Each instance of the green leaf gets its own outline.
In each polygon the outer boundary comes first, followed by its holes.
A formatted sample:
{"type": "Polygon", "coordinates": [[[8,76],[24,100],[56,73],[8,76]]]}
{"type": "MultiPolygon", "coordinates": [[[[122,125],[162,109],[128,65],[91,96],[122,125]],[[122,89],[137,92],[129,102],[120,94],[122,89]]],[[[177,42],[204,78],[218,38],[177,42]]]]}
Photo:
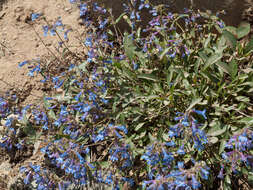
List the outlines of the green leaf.
{"type": "Polygon", "coordinates": [[[217,62],[222,58],[222,53],[214,53],[214,54],[210,56],[207,60],[205,64],[205,66],[203,70],[205,70],[212,65],[217,62]]]}
{"type": "Polygon", "coordinates": [[[233,48],[234,50],[236,47],[237,41],[235,36],[230,32],[226,30],[224,30],[222,35],[224,36],[227,42],[227,45],[233,48]]]}
{"type": "Polygon", "coordinates": [[[229,175],[226,175],[225,180],[225,181],[227,184],[231,184],[231,180],[229,175]]]}
{"type": "Polygon", "coordinates": [[[237,29],[237,36],[239,40],[241,38],[244,37],[250,33],[250,24],[248,23],[242,22],[244,23],[241,23],[237,29]]]}
{"type": "Polygon", "coordinates": [[[250,41],[248,43],[244,49],[244,53],[247,54],[248,54],[248,53],[253,51],[253,36],[250,41]]]}
{"type": "Polygon", "coordinates": [[[225,125],[223,128],[220,128],[220,126],[217,126],[213,128],[207,133],[208,136],[212,136],[215,137],[221,135],[225,132],[226,132],[227,128],[225,125]]]}
{"type": "Polygon", "coordinates": [[[187,109],[186,111],[188,111],[192,109],[195,105],[199,104],[202,100],[202,98],[197,98],[193,99],[191,104],[190,105],[187,109]]]}
{"type": "Polygon", "coordinates": [[[158,81],[158,78],[155,76],[151,74],[141,74],[137,76],[139,79],[144,79],[156,82],[158,81]]]}
{"type": "Polygon", "coordinates": [[[235,36],[237,36],[237,28],[232,26],[226,26],[225,29],[226,30],[228,31],[235,36]]]}
{"type": "Polygon", "coordinates": [[[235,59],[233,59],[229,64],[229,69],[230,67],[229,72],[231,73],[229,73],[232,79],[235,79],[236,76],[238,71],[238,65],[235,59]]]}
{"type": "Polygon", "coordinates": [[[141,129],[145,123],[143,122],[144,123],[140,123],[135,127],[135,131],[137,131],[141,129]]]}
{"type": "Polygon", "coordinates": [[[220,61],[215,64],[218,65],[225,73],[230,74],[230,68],[228,64],[220,61]]]}
{"type": "Polygon", "coordinates": [[[163,140],[168,141],[169,141],[170,137],[169,139],[169,134],[167,133],[163,133],[162,138],[163,136],[163,140]]]}
{"type": "Polygon", "coordinates": [[[88,63],[89,62],[85,61],[77,67],[79,68],[77,69],[83,70],[81,71],[87,72],[87,68],[86,68],[88,63]]]}
{"type": "Polygon", "coordinates": [[[220,140],[216,137],[211,137],[207,140],[212,144],[214,144],[218,142],[220,140]]]}
{"type": "Polygon", "coordinates": [[[234,79],[238,71],[238,65],[237,65],[235,60],[234,59],[228,64],[220,61],[215,64],[217,65],[226,73],[230,75],[232,79],[234,79]]]}
{"type": "Polygon", "coordinates": [[[53,110],[50,110],[48,113],[49,117],[53,119],[57,120],[57,118],[53,110]]]}
{"type": "Polygon", "coordinates": [[[135,45],[134,45],[132,37],[129,35],[127,34],[129,33],[124,33],[124,38],[123,43],[126,55],[132,60],[134,58],[134,54],[136,49],[135,45]]]}
{"type": "Polygon", "coordinates": [[[43,101],[45,108],[47,108],[51,106],[51,105],[47,99],[46,101],[46,96],[43,96],[43,101]]]}
{"type": "Polygon", "coordinates": [[[253,117],[244,117],[243,119],[239,120],[239,123],[244,123],[249,125],[253,124],[253,117]]]}
{"type": "Polygon", "coordinates": [[[124,13],[123,13],[116,19],[115,24],[116,24],[121,20],[124,15],[126,15],[125,11],[124,13]]]}
{"type": "Polygon", "coordinates": [[[136,140],[140,139],[146,136],[147,131],[145,131],[141,132],[139,135],[135,135],[137,136],[133,139],[136,140]]]}
{"type": "Polygon", "coordinates": [[[151,142],[155,142],[157,140],[154,136],[153,137],[151,133],[148,133],[149,138],[151,142]]]}
{"type": "Polygon", "coordinates": [[[249,102],[250,102],[250,101],[249,97],[243,96],[237,96],[235,99],[241,102],[247,102],[245,103],[249,102]]]}
{"type": "Polygon", "coordinates": [[[170,47],[168,48],[167,48],[164,50],[163,51],[160,56],[159,59],[162,60],[164,56],[168,53],[170,49],[173,49],[170,47]]]}
{"type": "Polygon", "coordinates": [[[219,154],[220,154],[224,151],[226,142],[227,141],[223,139],[223,141],[222,139],[220,145],[219,150],[219,154]]]}

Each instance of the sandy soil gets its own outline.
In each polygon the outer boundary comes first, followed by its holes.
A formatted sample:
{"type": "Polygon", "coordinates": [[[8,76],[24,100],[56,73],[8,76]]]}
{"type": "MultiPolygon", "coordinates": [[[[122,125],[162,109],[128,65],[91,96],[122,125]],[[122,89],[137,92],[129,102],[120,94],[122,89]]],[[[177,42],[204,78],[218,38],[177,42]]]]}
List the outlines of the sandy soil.
{"type": "MultiPolygon", "coordinates": [[[[34,31],[33,28],[37,31],[45,43],[47,47],[54,51],[58,44],[58,39],[52,36],[44,37],[42,27],[42,26],[47,24],[43,19],[39,19],[31,25],[29,21],[31,13],[39,13],[44,15],[49,23],[54,23],[60,15],[64,25],[69,28],[80,30],[81,26],[78,23],[78,19],[79,13],[78,8],[70,4],[68,0],[9,0],[3,4],[2,9],[0,12],[0,95],[7,90],[22,89],[29,93],[26,96],[25,102],[30,102],[36,100],[42,95],[41,89],[38,80],[41,80],[37,77],[32,79],[27,76],[27,69],[23,68],[22,69],[18,68],[18,63],[27,60],[35,59],[44,55],[48,54],[48,51],[42,43],[34,31]]],[[[78,42],[75,38],[74,31],[69,37],[72,46],[77,46],[78,42]]],[[[0,0],[0,4],[5,1],[0,0]]]]}

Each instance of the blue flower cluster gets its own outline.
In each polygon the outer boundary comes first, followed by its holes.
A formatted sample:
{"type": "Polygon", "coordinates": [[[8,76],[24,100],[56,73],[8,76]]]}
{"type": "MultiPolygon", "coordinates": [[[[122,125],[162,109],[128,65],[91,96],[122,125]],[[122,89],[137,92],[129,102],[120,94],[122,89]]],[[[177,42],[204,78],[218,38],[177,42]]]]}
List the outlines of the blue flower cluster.
{"type": "MultiPolygon", "coordinates": [[[[225,150],[227,150],[222,153],[222,156],[225,162],[223,165],[227,164],[231,165],[232,171],[235,172],[241,167],[241,164],[245,164],[248,168],[253,168],[253,162],[252,164],[253,155],[248,154],[253,148],[253,133],[252,129],[248,128],[245,129],[243,129],[241,133],[236,134],[229,139],[229,140],[225,145],[225,150]]],[[[218,175],[223,176],[223,168],[221,172],[221,173],[218,175]]]]}
{"type": "Polygon", "coordinates": [[[183,161],[178,161],[180,157],[184,158],[184,155],[190,154],[196,150],[201,152],[208,141],[205,132],[198,127],[200,126],[194,118],[192,113],[196,113],[201,116],[205,119],[207,119],[204,109],[203,111],[197,110],[193,110],[184,114],[180,112],[175,118],[175,121],[180,122],[170,128],[168,133],[169,141],[163,142],[153,142],[152,145],[148,146],[145,153],[142,155],[141,159],[145,160],[149,167],[149,171],[148,175],[149,179],[148,181],[144,181],[143,186],[148,188],[146,189],[176,189],[180,188],[189,189],[197,189],[201,187],[200,183],[197,179],[197,176],[200,175],[202,179],[207,180],[209,173],[209,169],[206,165],[205,161],[197,161],[193,160],[193,156],[190,162],[193,165],[189,169],[185,169],[184,164],[190,164],[183,161]]]}

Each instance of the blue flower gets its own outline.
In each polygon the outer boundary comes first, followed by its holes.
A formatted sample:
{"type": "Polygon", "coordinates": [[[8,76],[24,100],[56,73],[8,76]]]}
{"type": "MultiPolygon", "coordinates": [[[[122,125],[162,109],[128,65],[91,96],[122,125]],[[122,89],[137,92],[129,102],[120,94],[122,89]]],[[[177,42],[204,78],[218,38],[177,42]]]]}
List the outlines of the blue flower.
{"type": "Polygon", "coordinates": [[[201,172],[200,173],[202,178],[206,180],[207,180],[209,175],[209,171],[206,170],[208,169],[201,168],[201,172]]]}
{"type": "Polygon", "coordinates": [[[202,186],[201,185],[196,179],[194,175],[192,175],[192,181],[191,179],[192,188],[194,189],[198,189],[202,186]]]}
{"type": "Polygon", "coordinates": [[[38,73],[37,74],[41,71],[40,64],[39,64],[37,65],[33,68],[33,69],[29,71],[28,76],[34,77],[32,76],[34,76],[34,72],[38,73]]]}
{"type": "Polygon", "coordinates": [[[171,142],[166,142],[165,145],[167,146],[174,147],[175,146],[175,142],[173,141],[169,141],[171,142]]]}
{"type": "Polygon", "coordinates": [[[28,61],[24,61],[24,62],[19,63],[19,68],[20,68],[29,63],[28,61]]]}
{"type": "Polygon", "coordinates": [[[174,159],[173,155],[170,153],[168,154],[165,150],[163,147],[162,151],[163,157],[162,161],[165,163],[162,163],[167,165],[173,161],[174,159]]]}
{"type": "Polygon", "coordinates": [[[11,127],[13,120],[13,118],[7,118],[6,122],[5,123],[6,128],[7,127],[11,127]]]}
{"type": "Polygon", "coordinates": [[[184,145],[180,146],[180,147],[177,151],[178,154],[180,155],[184,155],[185,153],[184,149],[184,145]]]}
{"type": "Polygon", "coordinates": [[[42,15],[37,13],[32,13],[31,16],[32,21],[36,20],[37,19],[42,15]]]}
{"type": "Polygon", "coordinates": [[[129,183],[131,187],[134,185],[134,180],[131,178],[122,177],[121,179],[124,181],[129,183]]]}
{"type": "Polygon", "coordinates": [[[184,167],[184,162],[179,162],[181,161],[177,162],[177,166],[179,169],[183,169],[184,167]]]}
{"type": "Polygon", "coordinates": [[[32,176],[31,170],[26,177],[25,176],[24,182],[26,185],[30,182],[31,174],[32,176]]]}
{"type": "Polygon", "coordinates": [[[111,184],[113,183],[112,174],[110,173],[106,178],[105,183],[110,185],[111,184]]]}
{"type": "Polygon", "coordinates": [[[85,162],[84,158],[77,152],[76,153],[76,154],[78,157],[80,161],[80,164],[84,164],[85,162]]]}
{"type": "Polygon", "coordinates": [[[57,35],[56,34],[56,29],[54,28],[53,27],[50,31],[50,35],[53,36],[57,35]]]}
{"type": "Polygon", "coordinates": [[[220,28],[224,28],[225,26],[223,22],[217,21],[217,25],[218,24],[220,28]]]}
{"type": "Polygon", "coordinates": [[[34,171],[34,172],[38,173],[36,172],[40,172],[40,166],[38,165],[32,165],[30,162],[30,166],[34,171]]]}
{"type": "Polygon", "coordinates": [[[206,113],[206,109],[202,110],[204,111],[196,110],[194,109],[193,111],[199,115],[203,116],[205,120],[206,118],[207,120],[206,113]]]}
{"type": "Polygon", "coordinates": [[[49,29],[50,28],[46,25],[47,26],[42,26],[45,38],[47,36],[49,29]]]}
{"type": "Polygon", "coordinates": [[[82,3],[84,4],[80,4],[80,17],[84,16],[84,14],[85,16],[88,11],[87,3],[82,3]]]}
{"type": "Polygon", "coordinates": [[[65,40],[69,40],[68,35],[67,37],[68,33],[72,30],[69,29],[68,30],[64,32],[64,38],[65,40]]]}
{"type": "Polygon", "coordinates": [[[217,177],[221,179],[225,178],[224,177],[224,172],[223,174],[224,170],[224,166],[222,166],[220,170],[219,175],[217,177]]]}
{"type": "Polygon", "coordinates": [[[128,131],[126,127],[122,125],[123,126],[118,126],[114,127],[122,131],[126,134],[128,133],[128,131]]]}
{"type": "Polygon", "coordinates": [[[59,17],[55,24],[54,25],[56,29],[58,27],[61,26],[63,27],[63,24],[60,17],[59,17]]]}
{"type": "Polygon", "coordinates": [[[100,29],[104,29],[104,28],[108,21],[108,19],[103,20],[105,21],[99,21],[99,27],[100,29]]]}

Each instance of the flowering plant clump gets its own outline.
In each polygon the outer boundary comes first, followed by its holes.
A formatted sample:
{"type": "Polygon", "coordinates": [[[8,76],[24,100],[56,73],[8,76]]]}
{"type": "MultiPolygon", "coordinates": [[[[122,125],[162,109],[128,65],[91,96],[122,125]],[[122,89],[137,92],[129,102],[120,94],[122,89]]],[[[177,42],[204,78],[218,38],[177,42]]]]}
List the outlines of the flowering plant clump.
{"type": "MultiPolygon", "coordinates": [[[[60,38],[58,52],[62,51],[61,58],[50,52],[55,59],[49,63],[43,60],[23,61],[19,66],[29,65],[31,77],[39,73],[43,78],[42,82],[49,91],[45,95],[40,106],[32,104],[22,107],[5,98],[0,98],[1,122],[5,124],[0,145],[6,152],[15,151],[39,140],[44,142],[40,151],[45,156],[42,162],[23,165],[20,170],[24,178],[24,184],[31,185],[36,189],[63,189],[87,187],[94,188],[93,184],[99,184],[112,189],[216,189],[220,188],[229,189],[240,188],[241,183],[250,188],[253,176],[252,169],[253,152],[252,105],[253,74],[252,69],[252,41],[244,42],[239,41],[250,32],[249,24],[243,24],[237,28],[226,26],[217,16],[185,9],[183,14],[169,12],[167,6],[154,6],[146,0],[129,0],[124,3],[125,12],[115,20],[110,11],[91,1],[86,2],[74,0],[69,2],[78,5],[86,34],[82,39],[85,55],[76,54],[68,49],[67,45],[69,32],[59,18],[54,25],[48,24],[42,27],[45,37],[49,33],[60,38]],[[151,18],[146,27],[141,25],[142,10],[149,12],[151,18]],[[119,30],[117,23],[126,21],[129,25],[130,33],[119,30]],[[91,15],[101,15],[97,17],[91,15]]],[[[32,15],[33,23],[41,16],[39,13],[32,15]]]]}

